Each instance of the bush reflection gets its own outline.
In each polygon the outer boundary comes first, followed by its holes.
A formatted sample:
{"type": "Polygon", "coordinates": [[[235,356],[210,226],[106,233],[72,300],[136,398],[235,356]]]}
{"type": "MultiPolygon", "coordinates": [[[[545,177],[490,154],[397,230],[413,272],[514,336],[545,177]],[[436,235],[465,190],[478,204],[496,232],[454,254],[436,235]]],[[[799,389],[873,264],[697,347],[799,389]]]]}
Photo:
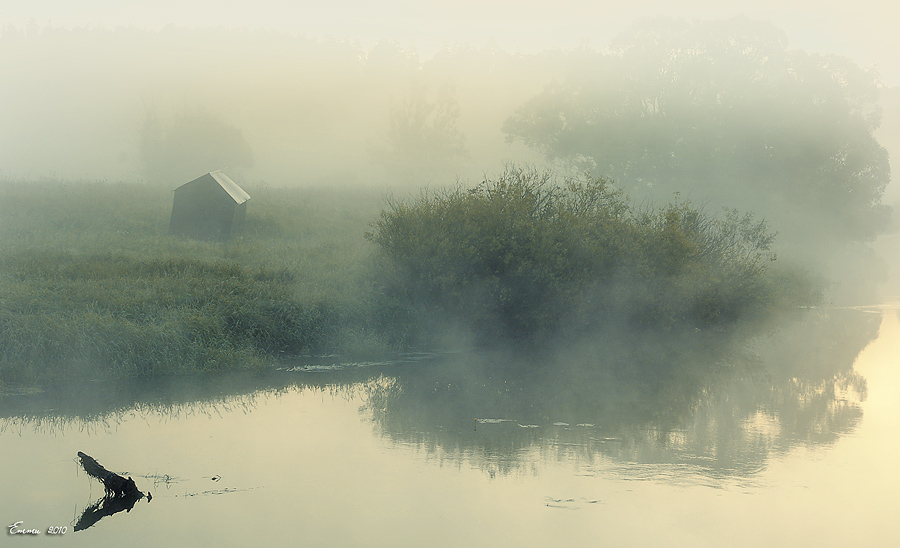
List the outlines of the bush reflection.
{"type": "Polygon", "coordinates": [[[856,355],[877,335],[881,315],[850,311],[805,311],[766,336],[684,334],[664,340],[645,340],[620,334],[587,344],[566,346],[538,356],[495,352],[476,352],[439,355],[411,355],[374,363],[345,363],[335,358],[308,359],[276,371],[86,383],[35,395],[3,395],[0,399],[0,434],[32,429],[52,435],[69,429],[105,431],[124,421],[153,414],[172,420],[252,411],[271,397],[313,391],[362,404],[361,415],[389,445],[409,447],[431,459],[476,467],[491,475],[528,472],[548,459],[574,461],[589,469],[594,466],[632,478],[683,479],[685,466],[694,478],[717,479],[749,476],[764,467],[769,457],[800,445],[827,445],[853,429],[862,416],[860,404],[866,397],[866,381],[852,368],[856,355]]]}
{"type": "Polygon", "coordinates": [[[800,444],[828,444],[852,429],[863,415],[859,403],[866,398],[866,380],[852,369],[855,357],[877,334],[881,316],[874,314],[809,312],[772,334],[750,340],[735,337],[729,342],[684,336],[676,340],[640,341],[619,337],[544,357],[541,363],[519,364],[501,363],[508,356],[462,355],[369,385],[367,403],[377,431],[390,440],[423,448],[435,459],[465,461],[494,475],[526,470],[545,459],[576,460],[585,465],[604,462],[607,469],[623,462],[627,476],[668,476],[675,466],[688,466],[705,478],[750,475],[763,467],[771,454],[784,452],[800,444]]]}

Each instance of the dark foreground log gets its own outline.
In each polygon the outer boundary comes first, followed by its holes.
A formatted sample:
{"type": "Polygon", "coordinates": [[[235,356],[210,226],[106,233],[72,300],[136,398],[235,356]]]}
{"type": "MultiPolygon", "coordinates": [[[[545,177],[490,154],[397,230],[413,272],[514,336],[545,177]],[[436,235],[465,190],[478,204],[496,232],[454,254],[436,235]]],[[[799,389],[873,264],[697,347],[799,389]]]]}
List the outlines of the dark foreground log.
{"type": "MultiPolygon", "coordinates": [[[[104,486],[105,492],[107,497],[116,498],[134,498],[139,499],[145,496],[142,492],[138,490],[135,483],[131,477],[125,478],[117,474],[106,469],[93,458],[86,454],[79,451],[77,454],[86,473],[91,476],[99,480],[104,486]]],[[[151,498],[151,495],[147,494],[148,502],[151,498]]]]}
{"type": "Polygon", "coordinates": [[[86,473],[100,481],[104,485],[105,496],[84,510],[82,515],[74,527],[74,531],[80,531],[88,528],[104,517],[123,511],[130,512],[136,502],[146,496],[148,502],[153,498],[149,491],[146,495],[137,489],[136,485],[131,477],[125,478],[106,469],[93,458],[82,452],[78,452],[77,455],[86,473]]]}

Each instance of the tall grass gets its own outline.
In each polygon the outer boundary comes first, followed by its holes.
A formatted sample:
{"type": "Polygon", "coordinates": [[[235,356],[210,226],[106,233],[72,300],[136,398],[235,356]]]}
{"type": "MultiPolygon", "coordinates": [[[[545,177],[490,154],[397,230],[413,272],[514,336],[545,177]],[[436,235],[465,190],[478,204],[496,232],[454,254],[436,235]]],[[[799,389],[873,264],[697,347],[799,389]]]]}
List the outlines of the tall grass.
{"type": "Polygon", "coordinates": [[[167,235],[172,192],[155,186],[80,182],[0,182],[0,382],[38,382],[75,377],[105,377],[261,367],[282,354],[384,350],[387,346],[375,335],[368,267],[372,249],[362,236],[381,204],[379,191],[254,188],[244,234],[225,244],[178,239],[167,235]]]}

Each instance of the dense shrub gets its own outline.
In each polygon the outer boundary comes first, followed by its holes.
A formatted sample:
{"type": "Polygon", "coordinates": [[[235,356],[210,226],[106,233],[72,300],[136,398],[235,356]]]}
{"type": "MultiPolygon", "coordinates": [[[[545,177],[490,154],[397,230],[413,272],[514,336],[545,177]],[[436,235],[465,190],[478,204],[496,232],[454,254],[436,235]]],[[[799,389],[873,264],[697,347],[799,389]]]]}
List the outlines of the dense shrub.
{"type": "Polygon", "coordinates": [[[432,330],[435,322],[460,322],[484,339],[498,337],[530,340],[562,330],[594,330],[608,322],[668,329],[680,326],[701,327],[728,324],[772,305],[775,292],[769,278],[769,265],[776,258],[769,250],[774,238],[764,222],[731,210],[717,218],[681,200],[660,208],[634,208],[610,182],[602,178],[572,178],[559,181],[549,172],[511,167],[495,179],[485,180],[474,188],[426,192],[412,201],[391,201],[367,237],[381,247],[385,260],[382,286],[386,297],[404,303],[411,321],[432,330]]]}

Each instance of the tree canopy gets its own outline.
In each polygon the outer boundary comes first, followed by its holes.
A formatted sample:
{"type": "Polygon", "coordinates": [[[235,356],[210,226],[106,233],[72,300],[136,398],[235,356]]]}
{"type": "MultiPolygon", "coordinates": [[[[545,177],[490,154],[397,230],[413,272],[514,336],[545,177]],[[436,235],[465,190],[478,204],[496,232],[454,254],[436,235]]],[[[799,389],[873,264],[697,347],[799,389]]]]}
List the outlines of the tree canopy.
{"type": "Polygon", "coordinates": [[[767,218],[783,237],[796,244],[826,235],[830,240],[871,240],[886,228],[890,211],[880,200],[891,175],[887,153],[872,134],[881,120],[877,105],[879,78],[873,70],[863,69],[847,58],[789,49],[786,35],[768,23],[739,18],[724,21],[689,23],[672,19],[643,19],[615,38],[606,52],[579,51],[571,53],[582,58],[567,75],[521,106],[502,126],[508,141],[520,141],[552,158],[618,181],[634,198],[670,199],[673,192],[718,206],[736,206],[767,218]]]}

